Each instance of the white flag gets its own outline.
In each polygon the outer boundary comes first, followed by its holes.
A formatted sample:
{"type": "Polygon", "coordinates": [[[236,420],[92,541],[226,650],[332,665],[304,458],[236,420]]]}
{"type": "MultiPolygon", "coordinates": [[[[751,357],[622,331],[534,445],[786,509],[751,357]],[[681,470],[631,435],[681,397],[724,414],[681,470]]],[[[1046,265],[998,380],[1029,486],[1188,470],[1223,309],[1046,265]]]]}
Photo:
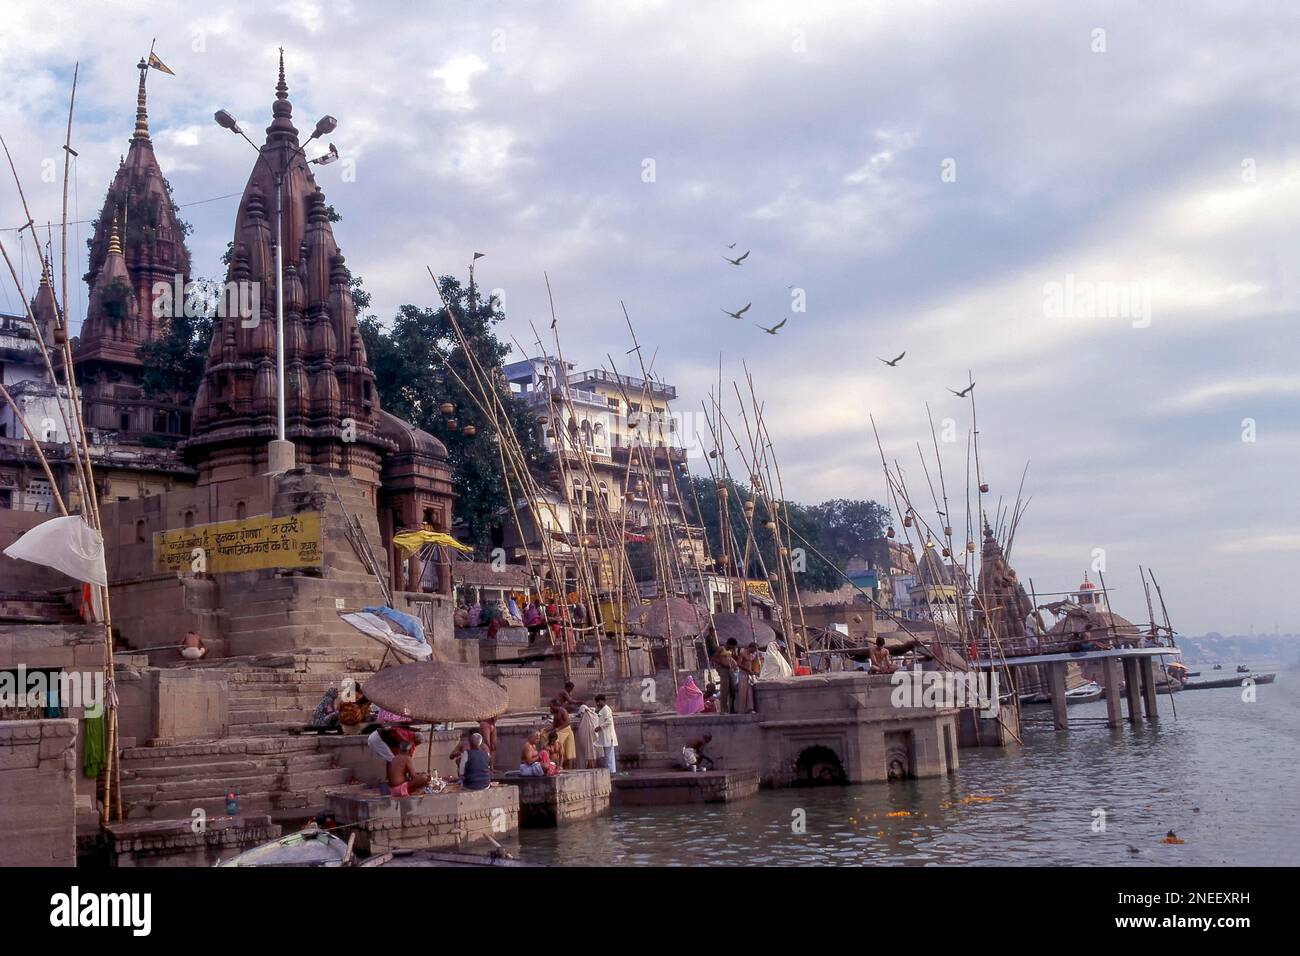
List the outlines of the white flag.
{"type": "Polygon", "coordinates": [[[102,534],[94,529],[79,514],[52,519],[32,528],[4,551],[4,555],[54,568],[80,581],[107,587],[107,578],[102,534]]]}

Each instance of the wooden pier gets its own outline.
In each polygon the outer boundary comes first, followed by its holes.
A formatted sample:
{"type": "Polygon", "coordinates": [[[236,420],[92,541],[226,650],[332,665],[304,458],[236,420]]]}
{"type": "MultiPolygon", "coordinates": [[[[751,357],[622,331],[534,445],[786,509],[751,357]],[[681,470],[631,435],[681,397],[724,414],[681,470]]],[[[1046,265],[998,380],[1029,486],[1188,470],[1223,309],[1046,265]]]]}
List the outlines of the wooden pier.
{"type": "Polygon", "coordinates": [[[1046,653],[1009,657],[993,663],[986,660],[979,661],[974,666],[981,670],[1006,667],[1012,671],[1014,681],[1016,668],[1035,666],[1047,669],[1056,731],[1068,731],[1068,708],[1065,695],[1066,667],[1071,662],[1100,661],[1105,673],[1107,716],[1108,727],[1119,728],[1123,722],[1120,688],[1124,684],[1123,698],[1127,701],[1127,721],[1137,724],[1140,710],[1150,722],[1158,719],[1154,660],[1160,657],[1181,657],[1181,650],[1175,647],[1131,647],[1113,649],[1046,653]]]}

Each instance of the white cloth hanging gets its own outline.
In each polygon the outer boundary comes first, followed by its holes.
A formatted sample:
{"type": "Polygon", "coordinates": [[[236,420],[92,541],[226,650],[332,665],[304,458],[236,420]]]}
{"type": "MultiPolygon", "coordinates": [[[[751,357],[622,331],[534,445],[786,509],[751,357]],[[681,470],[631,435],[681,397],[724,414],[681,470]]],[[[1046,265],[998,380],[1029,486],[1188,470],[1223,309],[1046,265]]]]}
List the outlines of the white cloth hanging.
{"type": "Polygon", "coordinates": [[[80,514],[56,518],[42,523],[28,531],[3,552],[7,556],[54,568],[80,581],[108,587],[102,535],[88,524],[80,514]]]}
{"type": "Polygon", "coordinates": [[[793,672],[789,664],[777,648],[776,642],[772,641],[763,652],[763,664],[757,680],[761,681],[779,678],[791,677],[793,672]]]}

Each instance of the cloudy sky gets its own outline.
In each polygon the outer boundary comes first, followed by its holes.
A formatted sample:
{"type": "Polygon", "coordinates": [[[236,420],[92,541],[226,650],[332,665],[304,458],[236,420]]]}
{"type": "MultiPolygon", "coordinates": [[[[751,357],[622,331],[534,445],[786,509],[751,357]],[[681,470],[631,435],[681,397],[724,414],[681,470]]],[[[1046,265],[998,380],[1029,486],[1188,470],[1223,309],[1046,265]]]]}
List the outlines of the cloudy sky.
{"type": "MultiPolygon", "coordinates": [[[[930,442],[925,403],[957,439],[943,446],[948,484],[964,488],[969,405],[946,391],[976,379],[981,449],[992,498],[1012,496],[1027,461],[1030,505],[1016,541],[1016,566],[1043,593],[1074,587],[1102,548],[1116,611],[1146,620],[1137,565],[1155,568],[1176,626],[1185,631],[1299,631],[1300,510],[1295,489],[1300,450],[1295,320],[1300,268],[1300,73],[1294,66],[1300,23],[1287,3],[651,2],[448,0],[439,3],[5,2],[0,45],[0,122],[37,218],[59,220],[60,187],[41,172],[59,169],[71,66],[79,60],[73,219],[93,216],[133,126],[137,60],[151,42],[177,76],[150,75],[150,121],[158,156],[191,225],[196,274],[217,275],[238,199],[253,153],[210,119],[225,106],[254,134],[270,121],[277,47],[283,46],[298,128],[333,113],[343,162],[319,169],[318,181],[344,218],[335,235],[385,318],[404,302],[430,303],[426,269],[460,273],[478,250],[480,285],[505,291],[508,333],[531,343],[528,321],[549,318],[542,273],[551,276],[566,354],[585,368],[629,359],[619,300],[625,302],[657,373],[680,387],[683,410],[697,410],[721,364],[727,382],[752,370],[792,498],[884,496],[869,412],[919,497],[925,494],[915,441],[930,442]],[[731,242],[752,253],[740,268],[722,261],[731,242]],[[721,313],[754,303],[741,323],[721,313]],[[758,330],[789,317],[777,338],[758,330]],[[897,369],[876,361],[907,351],[897,369]]],[[[0,227],[23,222],[12,185],[0,186],[0,227]]],[[[6,278],[0,310],[18,306],[6,278]]]]}

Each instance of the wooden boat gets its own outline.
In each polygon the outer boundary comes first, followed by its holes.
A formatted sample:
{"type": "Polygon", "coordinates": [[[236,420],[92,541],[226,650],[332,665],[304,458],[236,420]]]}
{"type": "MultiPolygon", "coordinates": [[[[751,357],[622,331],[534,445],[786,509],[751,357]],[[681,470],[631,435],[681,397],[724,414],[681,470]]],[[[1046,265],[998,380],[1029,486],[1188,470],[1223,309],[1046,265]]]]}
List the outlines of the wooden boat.
{"type": "Polygon", "coordinates": [[[1275,680],[1276,673],[1265,673],[1263,674],[1238,674],[1232,677],[1193,681],[1188,682],[1185,686],[1185,690],[1206,689],[1228,687],[1241,687],[1244,680],[1250,679],[1256,684],[1269,684],[1275,680]]]}
{"type": "Polygon", "coordinates": [[[1069,705],[1094,702],[1102,699],[1104,695],[1104,687],[1093,680],[1067,691],[1065,695],[1066,701],[1069,705]]]}
{"type": "MultiPolygon", "coordinates": [[[[1066,691],[1065,697],[1068,705],[1094,702],[1103,698],[1105,693],[1105,688],[1096,682],[1090,681],[1066,691]]],[[[1021,706],[1034,706],[1049,705],[1052,700],[1051,695],[1046,693],[1031,693],[1020,695],[1019,700],[1021,706]]]]}
{"type": "Polygon", "coordinates": [[[255,846],[227,860],[217,863],[217,867],[340,867],[346,865],[349,857],[349,845],[334,835],[313,825],[302,830],[255,846]]]}

